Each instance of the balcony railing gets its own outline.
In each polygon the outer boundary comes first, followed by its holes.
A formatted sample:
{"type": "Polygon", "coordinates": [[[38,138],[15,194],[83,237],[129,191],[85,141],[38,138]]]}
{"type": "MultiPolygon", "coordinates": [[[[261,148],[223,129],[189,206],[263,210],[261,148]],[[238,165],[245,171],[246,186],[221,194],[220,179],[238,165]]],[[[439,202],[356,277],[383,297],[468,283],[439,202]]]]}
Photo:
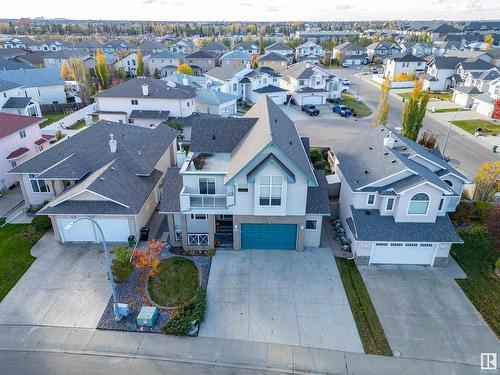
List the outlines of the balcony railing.
{"type": "Polygon", "coordinates": [[[225,194],[204,194],[190,193],[185,190],[183,190],[180,195],[181,199],[181,210],[188,210],[194,208],[215,208],[213,209],[221,208],[223,209],[228,207],[234,205],[234,196],[232,192],[225,194]]]}

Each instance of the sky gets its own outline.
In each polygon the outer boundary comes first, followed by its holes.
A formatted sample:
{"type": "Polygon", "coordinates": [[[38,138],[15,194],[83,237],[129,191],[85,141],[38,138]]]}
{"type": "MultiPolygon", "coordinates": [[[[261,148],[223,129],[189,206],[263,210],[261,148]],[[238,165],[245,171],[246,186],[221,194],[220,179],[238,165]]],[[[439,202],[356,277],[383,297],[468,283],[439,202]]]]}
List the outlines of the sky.
{"type": "Polygon", "coordinates": [[[415,20],[465,20],[500,19],[500,0],[348,0],[315,0],[311,1],[297,0],[123,0],[82,0],[78,1],[42,0],[23,0],[21,6],[15,1],[2,0],[0,11],[0,18],[34,17],[80,19],[133,20],[168,21],[176,20],[211,21],[339,21],[362,20],[390,20],[394,19],[415,20]]]}

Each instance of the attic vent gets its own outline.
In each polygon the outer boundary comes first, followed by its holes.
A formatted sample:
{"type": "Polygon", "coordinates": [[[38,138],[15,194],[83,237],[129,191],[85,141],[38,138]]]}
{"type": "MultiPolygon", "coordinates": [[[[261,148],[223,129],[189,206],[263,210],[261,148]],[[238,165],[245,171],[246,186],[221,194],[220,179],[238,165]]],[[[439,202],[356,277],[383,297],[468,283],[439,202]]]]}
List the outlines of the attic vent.
{"type": "Polygon", "coordinates": [[[385,152],[384,155],[386,156],[390,153],[387,152],[385,152]]]}
{"type": "Polygon", "coordinates": [[[138,155],[142,155],[141,151],[139,150],[137,151],[138,155]]]}
{"type": "Polygon", "coordinates": [[[358,184],[359,182],[360,181],[356,179],[355,183],[358,184]]]}
{"type": "Polygon", "coordinates": [[[104,177],[100,177],[101,182],[102,181],[105,181],[105,178],[104,177]]]}
{"type": "Polygon", "coordinates": [[[371,214],[371,211],[367,210],[365,210],[365,214],[368,216],[372,215],[371,214]]]}
{"type": "Polygon", "coordinates": [[[212,135],[212,140],[215,140],[216,139],[215,135],[212,135]]]}
{"type": "Polygon", "coordinates": [[[292,145],[292,141],[290,141],[289,144],[292,145]]]}
{"type": "Polygon", "coordinates": [[[114,167],[110,167],[110,169],[114,171],[116,169],[114,167]]]}
{"type": "Polygon", "coordinates": [[[391,163],[394,163],[392,164],[396,163],[396,160],[392,160],[391,163]]]}
{"type": "Polygon", "coordinates": [[[366,170],[363,172],[366,174],[370,173],[366,170]]]}
{"type": "Polygon", "coordinates": [[[275,123],[279,122],[278,121],[277,117],[275,120],[275,123]]]}
{"type": "Polygon", "coordinates": [[[373,150],[373,147],[370,146],[369,149],[372,150],[373,150]]]}

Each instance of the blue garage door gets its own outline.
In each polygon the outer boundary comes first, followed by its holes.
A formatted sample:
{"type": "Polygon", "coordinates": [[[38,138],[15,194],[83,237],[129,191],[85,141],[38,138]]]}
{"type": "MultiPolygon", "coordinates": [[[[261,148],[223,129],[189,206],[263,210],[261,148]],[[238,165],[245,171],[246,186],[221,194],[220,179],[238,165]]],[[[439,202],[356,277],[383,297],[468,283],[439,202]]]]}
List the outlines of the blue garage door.
{"type": "Polygon", "coordinates": [[[296,250],[296,242],[297,224],[269,224],[245,223],[241,225],[241,249],[281,249],[296,250]]]}

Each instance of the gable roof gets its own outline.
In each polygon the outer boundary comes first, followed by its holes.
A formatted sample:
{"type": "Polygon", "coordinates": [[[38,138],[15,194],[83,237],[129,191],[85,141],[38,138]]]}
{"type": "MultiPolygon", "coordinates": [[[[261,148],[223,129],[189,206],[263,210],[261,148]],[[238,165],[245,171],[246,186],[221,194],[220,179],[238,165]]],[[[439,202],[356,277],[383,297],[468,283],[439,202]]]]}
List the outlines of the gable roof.
{"type": "Polygon", "coordinates": [[[241,49],[247,50],[254,49],[259,49],[258,43],[254,42],[248,42],[242,41],[235,45],[234,50],[241,49]]]}
{"type": "Polygon", "coordinates": [[[12,82],[0,79],[0,92],[6,91],[9,90],[20,87],[23,85],[12,82]]]}
{"type": "Polygon", "coordinates": [[[205,73],[205,76],[207,76],[215,78],[221,80],[228,80],[235,76],[237,73],[247,68],[243,66],[242,66],[223,65],[225,66],[215,67],[209,70],[205,73]]]}
{"type": "Polygon", "coordinates": [[[432,59],[429,63],[430,65],[434,64],[438,69],[455,69],[457,65],[461,62],[465,60],[465,58],[456,57],[452,56],[437,56],[432,59]]]}
{"type": "Polygon", "coordinates": [[[32,66],[22,62],[16,60],[6,59],[0,58],[0,70],[6,70],[27,69],[35,69],[32,66]]]}
{"type": "Polygon", "coordinates": [[[312,183],[312,185],[318,185],[307,155],[294,123],[266,94],[243,116],[246,118],[256,118],[257,120],[250,130],[232,152],[226,177],[227,182],[230,180],[269,144],[273,144],[285,154],[302,172],[312,183]]]}
{"type": "Polygon", "coordinates": [[[149,57],[151,59],[157,58],[172,59],[179,59],[185,56],[181,53],[175,52],[173,52],[169,50],[165,50],[167,51],[163,51],[151,54],[149,57]]]}
{"type": "Polygon", "coordinates": [[[213,52],[206,50],[201,49],[185,56],[186,59],[202,58],[205,59],[212,59],[216,57],[218,55],[214,52],[213,52]]]}
{"type": "Polygon", "coordinates": [[[460,33],[463,31],[459,29],[455,27],[454,27],[447,23],[442,23],[442,24],[434,28],[431,28],[429,31],[433,33],[460,33]]]}
{"type": "Polygon", "coordinates": [[[314,75],[316,67],[322,69],[306,61],[301,62],[290,65],[287,69],[282,72],[283,75],[286,75],[296,79],[309,79],[314,75]]]}
{"type": "Polygon", "coordinates": [[[209,43],[202,47],[201,50],[210,51],[221,51],[228,50],[228,47],[225,45],[221,43],[215,41],[210,43],[209,43]]]}
{"type": "Polygon", "coordinates": [[[6,108],[17,109],[26,108],[30,103],[32,99],[31,97],[26,97],[22,96],[24,97],[10,97],[7,101],[3,106],[2,108],[6,108]]]}
{"type": "Polygon", "coordinates": [[[254,90],[253,91],[257,93],[269,93],[280,92],[284,92],[288,90],[272,85],[268,85],[254,90]]]}
{"type": "Polygon", "coordinates": [[[420,57],[412,55],[411,53],[407,53],[399,57],[393,57],[394,61],[399,62],[426,62],[426,60],[420,57]]]}
{"type": "Polygon", "coordinates": [[[325,175],[323,171],[313,170],[319,186],[309,186],[307,191],[306,214],[310,214],[325,215],[329,216],[330,212],[328,192],[328,184],[325,175]]]}
{"type": "Polygon", "coordinates": [[[237,50],[235,51],[230,51],[226,53],[221,56],[221,60],[251,60],[252,56],[247,52],[242,50],[237,50]]]}
{"type": "Polygon", "coordinates": [[[12,133],[19,131],[24,128],[43,122],[45,119],[40,117],[30,116],[24,116],[2,112],[0,112],[0,138],[4,137],[12,133]]]}
{"type": "Polygon", "coordinates": [[[468,60],[469,59],[462,61],[458,64],[462,66],[464,70],[489,70],[495,68],[495,65],[492,64],[482,59],[468,60]]]}
{"type": "Polygon", "coordinates": [[[24,69],[5,71],[0,71],[0,80],[4,80],[12,82],[28,87],[46,86],[63,85],[65,81],[61,78],[59,69],[51,68],[39,68],[37,69],[24,69]]]}
{"type": "Polygon", "coordinates": [[[265,46],[265,51],[273,51],[280,50],[280,51],[284,50],[288,51],[293,52],[293,48],[290,47],[285,44],[278,42],[276,43],[274,43],[266,47],[265,46]]]}
{"type": "Polygon", "coordinates": [[[206,90],[202,89],[197,92],[197,96],[196,98],[197,102],[203,103],[211,105],[217,105],[238,99],[238,96],[226,93],[216,90],[206,90]]]}
{"type": "Polygon", "coordinates": [[[258,58],[259,61],[286,61],[287,63],[288,59],[286,57],[281,54],[274,52],[270,52],[260,56],[258,58]]]}
{"type": "Polygon", "coordinates": [[[156,79],[149,77],[136,77],[123,82],[106,90],[96,94],[94,97],[110,97],[133,98],[176,99],[187,99],[195,97],[195,91],[191,87],[180,85],[173,87],[165,81],[156,79]],[[144,96],[142,92],[142,85],[148,85],[148,96],[144,96]]]}

